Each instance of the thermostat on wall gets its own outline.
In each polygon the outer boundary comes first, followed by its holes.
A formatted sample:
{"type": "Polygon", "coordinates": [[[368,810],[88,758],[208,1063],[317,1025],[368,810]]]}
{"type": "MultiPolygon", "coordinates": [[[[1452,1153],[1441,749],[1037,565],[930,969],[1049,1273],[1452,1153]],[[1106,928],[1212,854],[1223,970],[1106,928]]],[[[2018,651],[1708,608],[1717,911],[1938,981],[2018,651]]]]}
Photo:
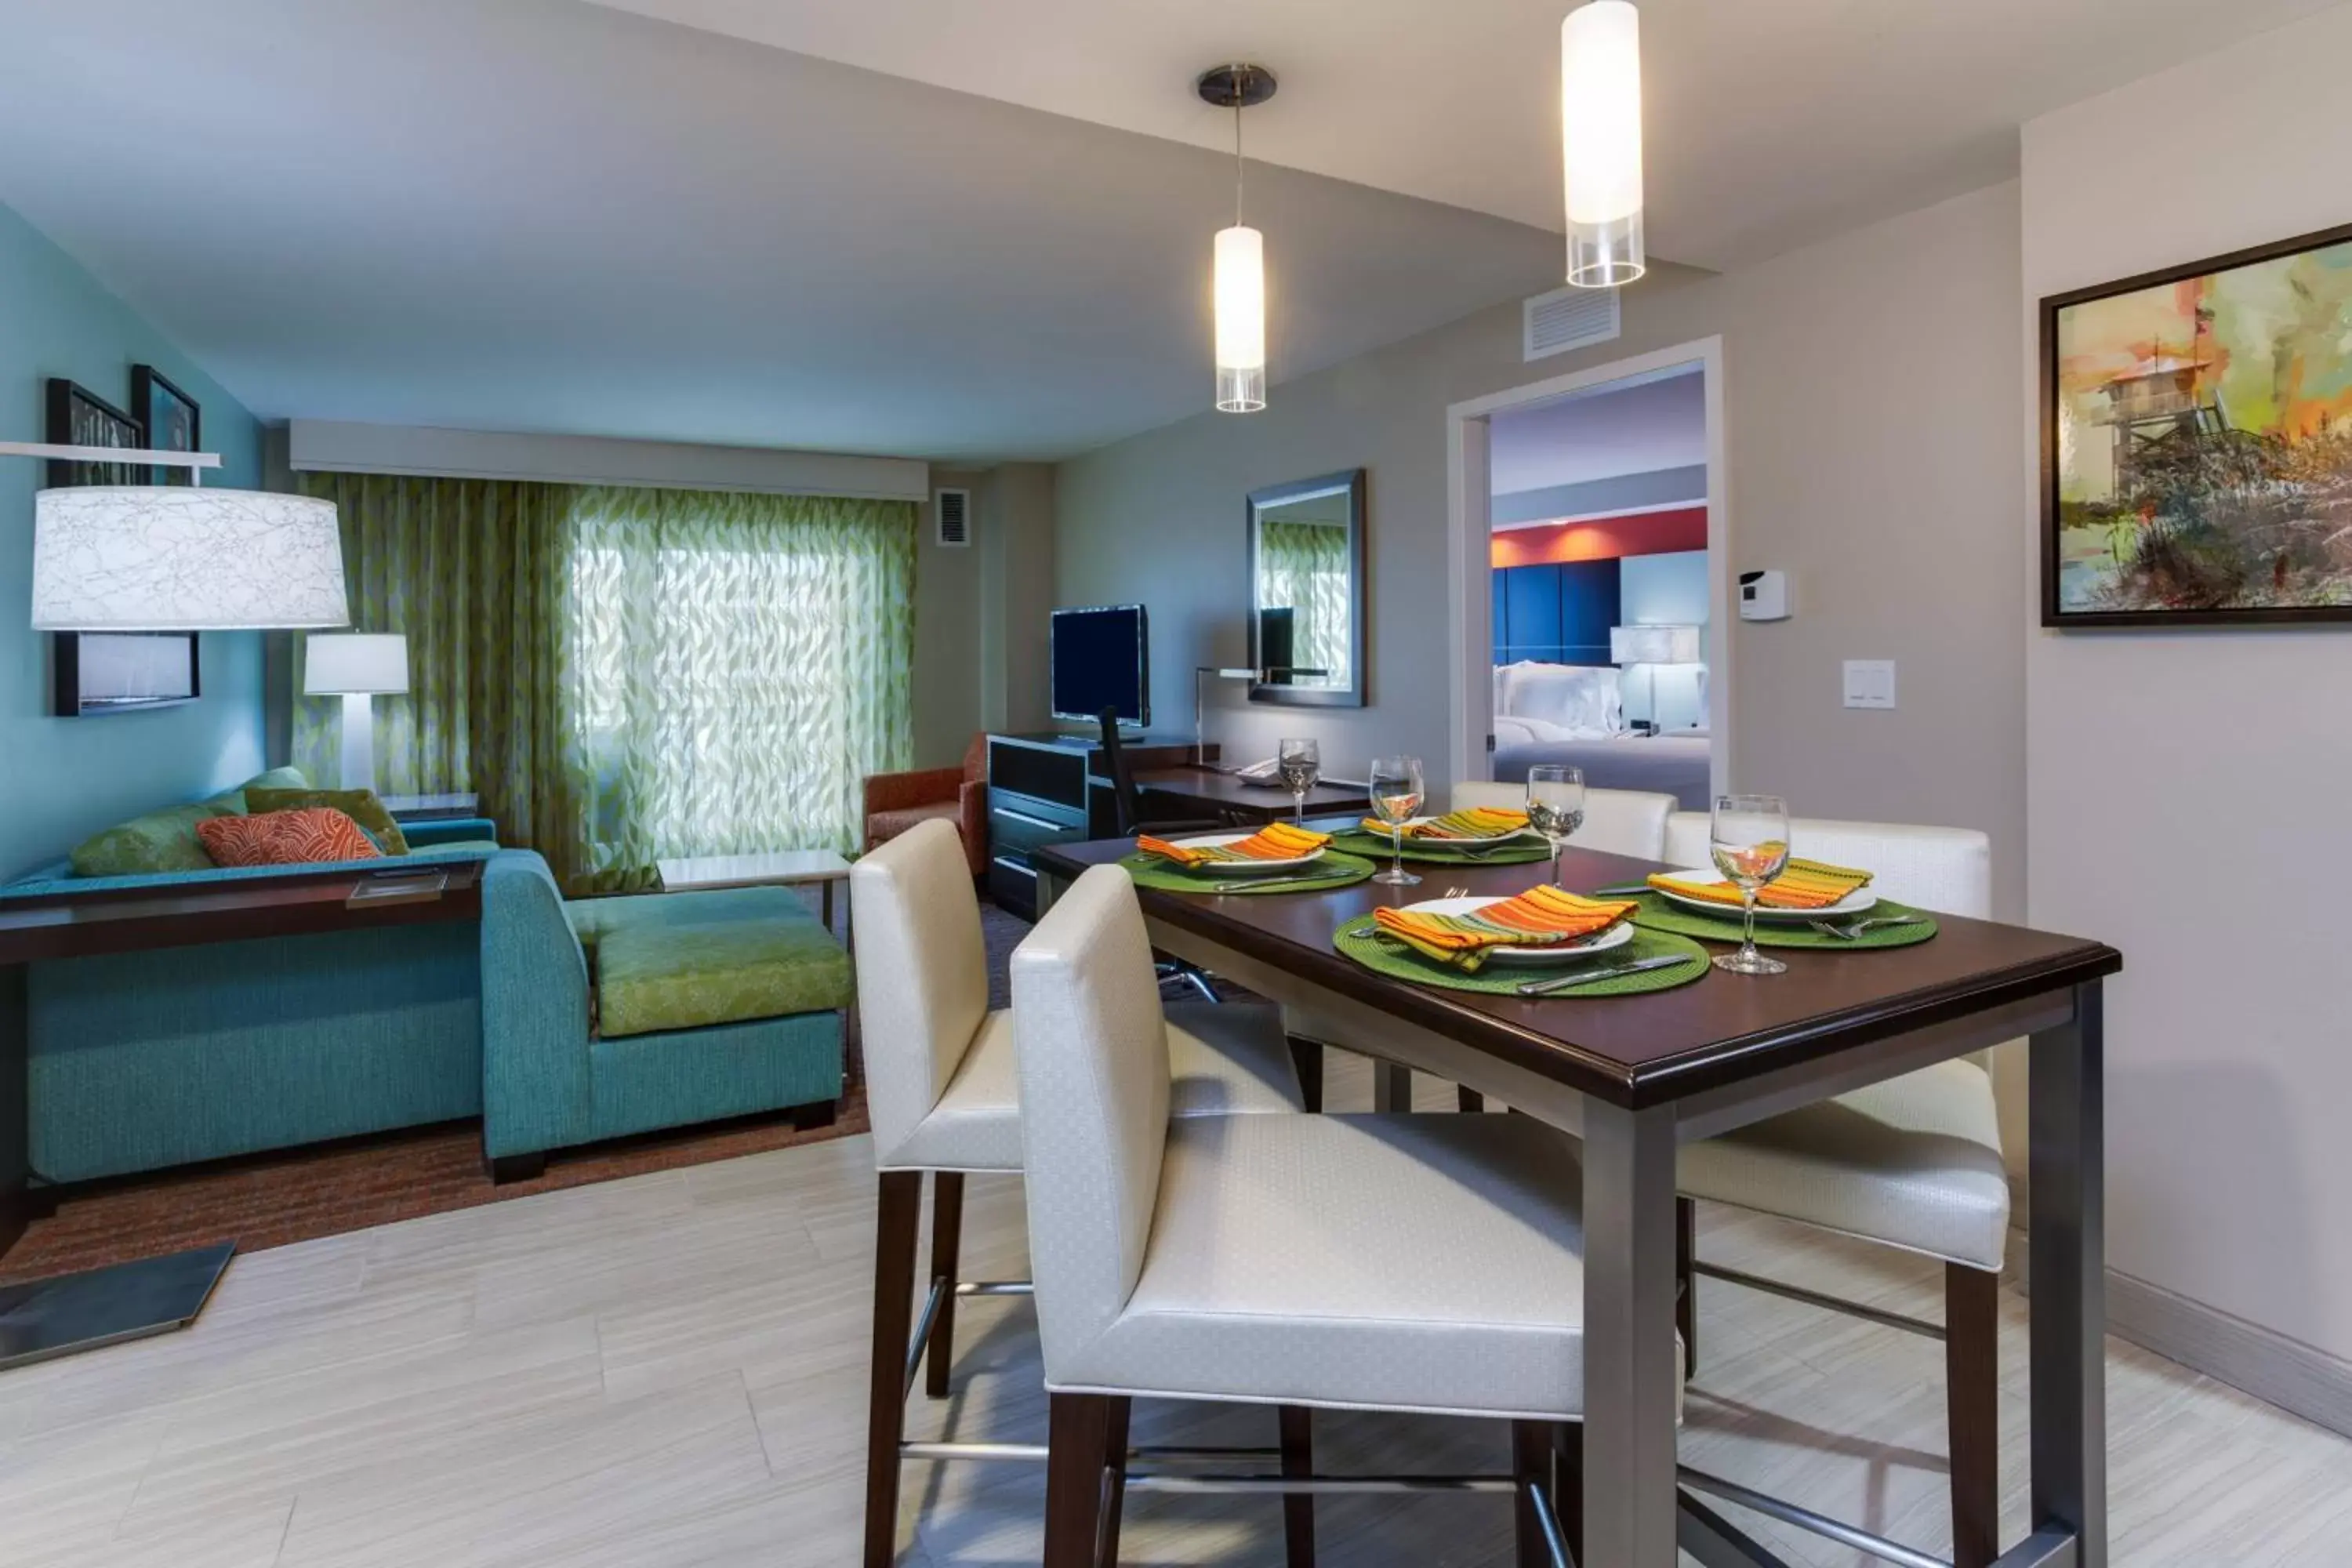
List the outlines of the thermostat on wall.
{"type": "Polygon", "coordinates": [[[1741,573],[1738,579],[1738,616],[1745,621],[1776,621],[1789,619],[1792,614],[1789,580],[1785,573],[1774,569],[1741,573]]]}

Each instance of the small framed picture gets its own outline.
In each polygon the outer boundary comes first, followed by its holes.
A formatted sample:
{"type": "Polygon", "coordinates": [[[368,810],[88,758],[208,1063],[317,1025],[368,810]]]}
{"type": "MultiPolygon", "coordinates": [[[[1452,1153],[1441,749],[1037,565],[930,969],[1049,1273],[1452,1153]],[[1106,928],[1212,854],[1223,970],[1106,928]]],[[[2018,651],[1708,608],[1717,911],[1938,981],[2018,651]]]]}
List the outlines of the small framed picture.
{"type": "MultiPolygon", "coordinates": [[[[194,453],[201,450],[201,406],[153,367],[138,363],[132,367],[132,405],[135,417],[144,425],[150,450],[194,453]]],[[[172,467],[155,467],[151,482],[162,485],[189,486],[196,482],[194,469],[172,467]]]]}
{"type": "MultiPolygon", "coordinates": [[[[95,447],[145,448],[146,429],[136,416],[116,406],[72,381],[53,376],[47,381],[46,439],[52,444],[95,447]]],[[[126,463],[50,460],[47,483],[51,489],[89,485],[124,486],[152,483],[149,468],[126,463]]]]}

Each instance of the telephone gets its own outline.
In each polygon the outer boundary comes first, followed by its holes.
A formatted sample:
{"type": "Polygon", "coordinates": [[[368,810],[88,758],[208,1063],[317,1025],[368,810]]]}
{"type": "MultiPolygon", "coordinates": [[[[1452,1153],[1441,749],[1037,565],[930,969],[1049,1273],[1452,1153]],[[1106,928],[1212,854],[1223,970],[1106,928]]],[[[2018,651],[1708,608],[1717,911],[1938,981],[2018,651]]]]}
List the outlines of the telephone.
{"type": "Polygon", "coordinates": [[[1260,762],[1235,768],[1234,774],[1250,784],[1276,787],[1280,787],[1278,758],[1269,757],[1260,762]]]}

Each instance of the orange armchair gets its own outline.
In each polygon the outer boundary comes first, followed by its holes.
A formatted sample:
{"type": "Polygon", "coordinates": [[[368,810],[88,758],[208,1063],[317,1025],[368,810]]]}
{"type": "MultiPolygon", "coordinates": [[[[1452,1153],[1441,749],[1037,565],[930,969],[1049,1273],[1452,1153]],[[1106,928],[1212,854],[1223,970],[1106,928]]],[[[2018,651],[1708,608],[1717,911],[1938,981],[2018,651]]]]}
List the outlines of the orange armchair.
{"type": "Polygon", "coordinates": [[[959,826],[971,872],[977,878],[985,871],[987,856],[986,813],[986,736],[974,735],[961,766],[867,776],[864,781],[865,848],[868,851],[932,816],[946,818],[959,826]]]}

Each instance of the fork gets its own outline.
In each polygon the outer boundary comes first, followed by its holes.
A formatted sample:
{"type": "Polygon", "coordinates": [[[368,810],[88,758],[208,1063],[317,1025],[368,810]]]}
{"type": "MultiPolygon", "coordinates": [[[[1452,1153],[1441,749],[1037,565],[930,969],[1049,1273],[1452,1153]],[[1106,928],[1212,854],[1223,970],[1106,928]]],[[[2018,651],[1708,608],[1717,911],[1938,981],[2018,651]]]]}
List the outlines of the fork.
{"type": "Polygon", "coordinates": [[[1828,920],[1818,920],[1808,922],[1811,929],[1822,934],[1847,941],[1857,940],[1864,931],[1879,927],[1909,925],[1919,922],[1920,917],[1874,916],[1860,919],[1843,924],[1828,920]]]}

